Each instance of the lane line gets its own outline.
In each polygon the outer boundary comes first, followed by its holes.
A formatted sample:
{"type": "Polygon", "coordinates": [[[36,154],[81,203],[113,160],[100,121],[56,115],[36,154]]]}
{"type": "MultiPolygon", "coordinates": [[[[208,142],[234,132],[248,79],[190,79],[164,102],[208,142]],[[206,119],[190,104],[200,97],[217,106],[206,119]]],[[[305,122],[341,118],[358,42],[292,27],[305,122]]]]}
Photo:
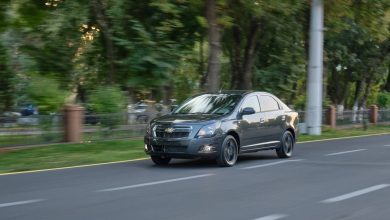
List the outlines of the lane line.
{"type": "Polygon", "coordinates": [[[122,190],[136,188],[154,185],[161,184],[176,182],[180,181],[184,181],[193,179],[202,178],[214,175],[216,174],[205,174],[201,175],[191,176],[179,178],[165,180],[152,182],[145,183],[133,185],[125,186],[120,187],[110,188],[99,190],[96,192],[106,192],[122,190]]]}
{"type": "Polygon", "coordinates": [[[287,215],[281,214],[274,214],[272,215],[271,215],[255,219],[253,220],[276,220],[281,219],[287,217],[287,215]]]}
{"type": "Polygon", "coordinates": [[[244,170],[251,169],[266,167],[280,164],[291,162],[298,162],[304,160],[302,159],[297,159],[295,160],[286,160],[275,162],[264,164],[257,165],[251,166],[241,168],[239,168],[244,170]]]}
{"type": "Polygon", "coordinates": [[[333,153],[327,154],[324,156],[333,156],[338,155],[351,153],[363,151],[368,150],[366,149],[359,149],[355,150],[345,151],[333,153]]]}
{"type": "Polygon", "coordinates": [[[43,199],[34,199],[32,200],[19,201],[15,202],[5,203],[0,204],[0,208],[8,207],[12,206],[23,205],[27,204],[41,202],[45,200],[43,199]]]}
{"type": "Polygon", "coordinates": [[[331,203],[338,202],[349,199],[355,197],[372,192],[385,188],[389,186],[390,186],[389,184],[379,184],[381,185],[377,185],[363,189],[346,194],[328,199],[321,201],[321,203],[331,203]]]}
{"type": "Polygon", "coordinates": [[[390,145],[384,145],[384,147],[390,147],[390,145]]]}

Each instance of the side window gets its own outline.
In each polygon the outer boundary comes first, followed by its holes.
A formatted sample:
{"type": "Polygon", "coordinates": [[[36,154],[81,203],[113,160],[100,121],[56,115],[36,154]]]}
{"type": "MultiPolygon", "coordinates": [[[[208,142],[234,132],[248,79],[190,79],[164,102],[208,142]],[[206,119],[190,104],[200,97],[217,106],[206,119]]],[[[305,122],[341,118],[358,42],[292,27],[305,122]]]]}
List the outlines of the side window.
{"type": "Polygon", "coordinates": [[[252,107],[255,111],[256,112],[260,112],[260,108],[259,103],[257,96],[251,96],[247,98],[246,98],[241,106],[241,110],[247,107],[252,107]]]}
{"type": "Polygon", "coordinates": [[[275,99],[269,96],[260,96],[260,103],[262,111],[270,111],[279,110],[279,105],[275,99]]]}

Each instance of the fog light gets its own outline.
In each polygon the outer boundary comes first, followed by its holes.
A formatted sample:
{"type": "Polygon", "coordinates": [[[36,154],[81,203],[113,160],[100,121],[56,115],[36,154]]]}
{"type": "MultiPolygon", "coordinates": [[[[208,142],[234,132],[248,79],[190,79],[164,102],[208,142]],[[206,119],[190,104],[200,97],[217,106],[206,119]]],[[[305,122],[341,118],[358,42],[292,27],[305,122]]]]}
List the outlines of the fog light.
{"type": "Polygon", "coordinates": [[[203,145],[200,149],[201,152],[208,153],[213,151],[213,146],[211,145],[203,145]]]}

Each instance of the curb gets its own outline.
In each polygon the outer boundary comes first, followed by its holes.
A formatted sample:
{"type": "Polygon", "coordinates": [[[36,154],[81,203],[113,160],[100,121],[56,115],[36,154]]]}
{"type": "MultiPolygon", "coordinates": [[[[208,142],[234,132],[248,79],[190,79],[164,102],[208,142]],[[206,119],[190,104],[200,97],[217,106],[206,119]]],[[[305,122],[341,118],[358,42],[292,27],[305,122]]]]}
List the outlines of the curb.
{"type": "Polygon", "coordinates": [[[384,133],[374,134],[362,135],[350,136],[346,137],[332,138],[322,139],[318,140],[304,141],[298,141],[297,144],[301,144],[317,142],[329,141],[336,140],[348,139],[364,137],[377,136],[386,135],[390,135],[390,132],[386,132],[384,133]]]}

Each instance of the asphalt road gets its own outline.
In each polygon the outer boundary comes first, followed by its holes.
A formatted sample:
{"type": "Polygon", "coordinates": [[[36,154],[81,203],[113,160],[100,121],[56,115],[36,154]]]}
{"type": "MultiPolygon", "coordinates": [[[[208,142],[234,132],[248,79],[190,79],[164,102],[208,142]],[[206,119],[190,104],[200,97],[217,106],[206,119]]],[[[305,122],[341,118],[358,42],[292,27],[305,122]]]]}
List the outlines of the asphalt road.
{"type": "Polygon", "coordinates": [[[219,168],[211,161],[193,161],[177,160],[167,167],[156,167],[148,160],[116,164],[23,174],[0,176],[0,219],[24,219],[51,220],[70,219],[74,220],[123,219],[194,219],[275,220],[279,219],[314,220],[356,219],[363,220],[390,219],[390,135],[298,144],[293,158],[285,160],[277,159],[275,153],[271,151],[242,156],[235,167],[227,168],[219,168]]]}

